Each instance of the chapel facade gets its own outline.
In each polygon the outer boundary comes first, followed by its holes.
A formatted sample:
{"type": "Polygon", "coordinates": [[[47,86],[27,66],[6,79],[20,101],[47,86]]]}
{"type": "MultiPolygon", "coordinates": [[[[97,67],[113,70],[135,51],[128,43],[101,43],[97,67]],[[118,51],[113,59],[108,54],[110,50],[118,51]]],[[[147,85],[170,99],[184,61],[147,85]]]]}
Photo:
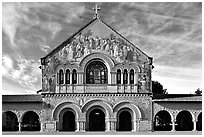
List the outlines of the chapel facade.
{"type": "Polygon", "coordinates": [[[136,132],[143,131],[166,130],[171,131],[180,130],[184,130],[185,121],[181,121],[184,115],[189,114],[184,119],[190,119],[191,125],[185,130],[200,130],[202,127],[201,119],[202,105],[202,98],[199,96],[180,96],[175,99],[174,96],[165,95],[157,97],[153,97],[152,93],[151,76],[153,65],[153,58],[150,57],[111,27],[101,20],[96,12],[94,19],[87,24],[57,47],[47,55],[41,59],[42,81],[42,90],[40,95],[21,96],[15,97],[7,96],[3,96],[3,126],[6,132],[8,128],[18,131],[31,131],[33,130],[45,132],[59,132],[63,131],[72,132],[86,132],[95,131],[116,132],[123,131],[136,132]],[[5,123],[10,120],[10,126],[5,123]],[[180,108],[174,108],[179,104],[180,108]],[[22,102],[17,105],[16,102],[22,102]],[[179,120],[176,119],[179,115],[179,120]]]}

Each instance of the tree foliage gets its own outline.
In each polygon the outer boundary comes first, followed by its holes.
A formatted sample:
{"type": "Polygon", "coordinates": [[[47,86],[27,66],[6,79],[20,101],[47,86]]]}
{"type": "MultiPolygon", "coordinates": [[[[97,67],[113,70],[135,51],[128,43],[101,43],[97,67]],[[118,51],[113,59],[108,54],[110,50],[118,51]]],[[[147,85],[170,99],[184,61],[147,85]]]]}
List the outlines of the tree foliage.
{"type": "Polygon", "coordinates": [[[163,85],[160,85],[162,84],[157,81],[152,81],[152,90],[153,94],[167,94],[167,89],[163,89],[163,85]]]}
{"type": "Polygon", "coordinates": [[[195,94],[200,95],[202,95],[202,89],[201,91],[199,87],[195,92],[195,94]]]}

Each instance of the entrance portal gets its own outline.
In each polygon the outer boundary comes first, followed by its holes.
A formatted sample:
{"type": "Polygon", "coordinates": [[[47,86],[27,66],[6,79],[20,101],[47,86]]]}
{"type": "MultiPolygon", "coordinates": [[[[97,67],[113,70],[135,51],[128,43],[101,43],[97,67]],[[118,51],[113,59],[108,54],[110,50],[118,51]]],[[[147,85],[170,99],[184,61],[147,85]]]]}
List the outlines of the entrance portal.
{"type": "Polygon", "coordinates": [[[95,109],[91,111],[89,115],[89,131],[105,131],[105,116],[104,112],[100,109],[95,109]]]}
{"type": "Polygon", "coordinates": [[[123,111],[119,114],[119,117],[118,121],[119,119],[118,123],[119,121],[118,126],[120,126],[116,129],[119,131],[131,131],[132,129],[132,121],[130,112],[126,111],[123,111]]]}
{"type": "Polygon", "coordinates": [[[66,131],[75,131],[75,115],[72,111],[68,111],[64,113],[63,116],[63,129],[61,130],[66,131]]]}

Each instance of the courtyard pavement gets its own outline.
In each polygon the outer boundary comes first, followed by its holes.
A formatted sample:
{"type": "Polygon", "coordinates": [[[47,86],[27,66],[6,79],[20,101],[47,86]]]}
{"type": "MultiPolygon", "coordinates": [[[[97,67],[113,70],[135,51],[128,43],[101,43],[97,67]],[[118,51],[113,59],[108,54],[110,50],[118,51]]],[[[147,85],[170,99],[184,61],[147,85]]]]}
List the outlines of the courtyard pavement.
{"type": "Polygon", "coordinates": [[[152,131],[148,131],[144,132],[73,132],[75,133],[71,132],[2,132],[2,135],[202,135],[202,131],[174,131],[176,132],[168,131],[158,131],[150,132],[152,131]]]}

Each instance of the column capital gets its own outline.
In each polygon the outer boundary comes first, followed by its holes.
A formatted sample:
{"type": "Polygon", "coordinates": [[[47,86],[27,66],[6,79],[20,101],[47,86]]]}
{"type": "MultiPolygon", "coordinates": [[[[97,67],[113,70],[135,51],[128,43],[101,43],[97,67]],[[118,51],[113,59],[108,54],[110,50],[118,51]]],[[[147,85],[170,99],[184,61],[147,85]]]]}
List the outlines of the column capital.
{"type": "Polygon", "coordinates": [[[77,118],[76,121],[79,122],[86,122],[86,118],[77,118]]]}

